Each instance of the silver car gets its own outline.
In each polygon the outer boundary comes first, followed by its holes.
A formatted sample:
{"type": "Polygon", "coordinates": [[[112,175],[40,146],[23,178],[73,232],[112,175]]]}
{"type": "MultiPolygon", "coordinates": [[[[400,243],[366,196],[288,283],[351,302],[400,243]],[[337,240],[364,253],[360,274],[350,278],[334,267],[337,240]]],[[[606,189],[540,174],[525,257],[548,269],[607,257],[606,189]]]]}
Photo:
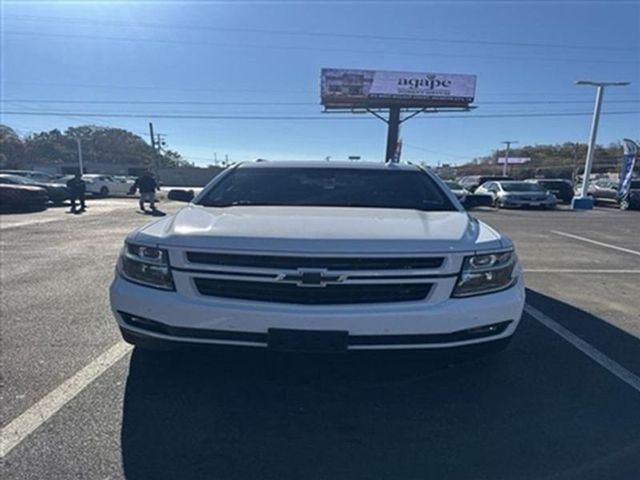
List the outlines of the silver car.
{"type": "Polygon", "coordinates": [[[470,192],[463,187],[458,183],[454,181],[445,181],[445,183],[461,203],[465,202],[467,196],[470,192]]]}
{"type": "Polygon", "coordinates": [[[491,181],[483,184],[476,190],[475,194],[486,194],[492,196],[494,206],[498,208],[509,208],[536,207],[554,209],[557,203],[557,197],[537,184],[519,181],[491,181]]]}

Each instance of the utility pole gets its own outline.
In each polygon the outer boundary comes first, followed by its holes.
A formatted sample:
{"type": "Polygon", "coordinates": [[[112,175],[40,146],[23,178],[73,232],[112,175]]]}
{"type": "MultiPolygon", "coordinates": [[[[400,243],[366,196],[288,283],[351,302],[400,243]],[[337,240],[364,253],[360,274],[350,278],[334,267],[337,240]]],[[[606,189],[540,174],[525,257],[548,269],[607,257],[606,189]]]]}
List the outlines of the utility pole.
{"type": "Polygon", "coordinates": [[[586,160],[580,197],[574,197],[572,201],[572,208],[577,209],[591,209],[593,206],[593,200],[587,195],[592,166],[600,115],[601,111],[603,96],[605,87],[610,86],[624,86],[629,85],[629,82],[597,82],[580,80],[575,82],[576,85],[583,86],[596,86],[596,95],[590,133],[586,160]]]}
{"type": "Polygon", "coordinates": [[[151,145],[155,153],[155,137],[153,127],[153,123],[151,122],[149,122],[149,129],[150,133],[151,145]]]}
{"type": "Polygon", "coordinates": [[[83,160],[82,153],[82,148],[81,139],[78,137],[76,137],[78,152],[78,154],[79,172],[81,176],[84,174],[83,160]]]}
{"type": "Polygon", "coordinates": [[[503,141],[502,144],[506,144],[506,150],[505,157],[503,165],[503,170],[502,175],[507,177],[508,165],[510,148],[511,144],[515,144],[520,142],[516,141],[503,141]]]}
{"type": "Polygon", "coordinates": [[[152,149],[153,151],[153,155],[152,159],[153,163],[153,167],[155,172],[156,181],[158,182],[160,181],[159,177],[158,154],[157,150],[158,146],[156,143],[155,135],[154,134],[153,123],[149,121],[149,129],[152,149]]]}

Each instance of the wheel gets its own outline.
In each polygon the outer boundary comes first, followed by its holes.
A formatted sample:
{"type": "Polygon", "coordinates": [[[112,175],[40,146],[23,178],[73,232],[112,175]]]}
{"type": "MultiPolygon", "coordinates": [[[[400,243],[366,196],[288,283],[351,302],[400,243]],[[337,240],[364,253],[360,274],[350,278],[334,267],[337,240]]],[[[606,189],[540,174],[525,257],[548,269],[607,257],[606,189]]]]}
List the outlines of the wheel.
{"type": "Polygon", "coordinates": [[[108,187],[104,186],[100,188],[100,196],[105,197],[106,197],[109,195],[109,191],[108,187]]]}
{"type": "Polygon", "coordinates": [[[621,200],[619,206],[621,210],[628,210],[630,205],[628,200],[621,200]]]}

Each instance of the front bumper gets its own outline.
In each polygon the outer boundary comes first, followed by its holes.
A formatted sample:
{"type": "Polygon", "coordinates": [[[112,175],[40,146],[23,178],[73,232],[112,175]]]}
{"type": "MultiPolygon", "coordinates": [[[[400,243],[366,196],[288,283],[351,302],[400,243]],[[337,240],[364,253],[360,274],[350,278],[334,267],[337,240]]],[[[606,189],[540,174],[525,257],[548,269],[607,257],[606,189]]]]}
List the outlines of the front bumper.
{"type": "Polygon", "coordinates": [[[110,290],[112,310],[121,329],[131,336],[159,341],[256,347],[271,347],[274,334],[283,331],[299,333],[302,338],[309,332],[334,332],[347,350],[442,348],[470,345],[508,338],[515,332],[521,317],[525,300],[524,285],[521,277],[515,286],[500,292],[468,298],[453,298],[434,304],[426,305],[422,302],[407,302],[369,305],[329,306],[290,305],[272,303],[209,298],[196,300],[174,291],[164,291],[137,285],[116,276],[110,290]]]}

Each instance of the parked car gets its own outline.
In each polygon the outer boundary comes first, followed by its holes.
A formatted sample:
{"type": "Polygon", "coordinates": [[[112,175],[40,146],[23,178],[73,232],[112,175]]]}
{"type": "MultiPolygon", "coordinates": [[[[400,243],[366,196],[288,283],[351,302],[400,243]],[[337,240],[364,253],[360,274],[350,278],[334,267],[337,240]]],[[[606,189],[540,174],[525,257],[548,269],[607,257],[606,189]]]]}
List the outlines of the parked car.
{"type": "MultiPolygon", "coordinates": [[[[120,196],[127,195],[134,182],[125,177],[99,174],[86,174],[81,177],[86,183],[86,193],[91,195],[104,197],[113,196],[120,196]]],[[[67,176],[62,179],[65,182],[73,176],[67,176]]]]}
{"type": "Polygon", "coordinates": [[[0,211],[4,213],[15,212],[37,211],[46,209],[49,200],[45,189],[40,187],[31,186],[19,184],[14,184],[0,183],[0,211]]]}
{"type": "Polygon", "coordinates": [[[46,191],[49,201],[56,205],[60,205],[70,198],[70,193],[65,184],[39,182],[34,180],[16,175],[4,174],[0,174],[0,184],[24,185],[38,187],[42,188],[46,191]]]}
{"type": "Polygon", "coordinates": [[[458,182],[461,186],[470,192],[475,193],[475,190],[481,185],[487,182],[492,181],[500,181],[513,180],[511,177],[499,175],[488,176],[486,175],[471,175],[459,178],[458,182]]]}
{"type": "Polygon", "coordinates": [[[557,199],[554,195],[537,184],[521,181],[489,181],[477,188],[476,193],[491,195],[493,199],[494,206],[499,208],[518,207],[539,207],[551,209],[556,207],[557,199]]]}
{"type": "Polygon", "coordinates": [[[127,236],[110,290],[111,307],[125,341],[145,347],[198,344],[264,348],[283,351],[343,352],[350,350],[470,347],[494,351],[505,347],[519,324],[525,299],[522,271],[511,240],[466,213],[436,175],[415,165],[338,162],[253,162],[234,165],[215,177],[191,203],[177,213],[135,230],[127,236]]]}
{"type": "Polygon", "coordinates": [[[28,170],[0,170],[0,174],[16,175],[36,181],[42,183],[56,183],[58,176],[54,174],[51,174],[44,172],[28,170]]]}
{"type": "Polygon", "coordinates": [[[571,203],[574,196],[574,190],[570,180],[563,179],[527,179],[526,182],[535,183],[555,195],[557,199],[566,203],[571,203]]]}
{"type": "Polygon", "coordinates": [[[593,198],[595,203],[614,205],[624,210],[629,209],[640,209],[640,179],[632,179],[628,198],[624,200],[619,198],[619,181],[604,178],[593,181],[589,184],[588,190],[588,194],[593,198]]]}
{"type": "Polygon", "coordinates": [[[454,181],[445,181],[444,183],[449,187],[452,192],[461,203],[464,203],[467,196],[470,192],[463,187],[458,183],[454,181]]]}

